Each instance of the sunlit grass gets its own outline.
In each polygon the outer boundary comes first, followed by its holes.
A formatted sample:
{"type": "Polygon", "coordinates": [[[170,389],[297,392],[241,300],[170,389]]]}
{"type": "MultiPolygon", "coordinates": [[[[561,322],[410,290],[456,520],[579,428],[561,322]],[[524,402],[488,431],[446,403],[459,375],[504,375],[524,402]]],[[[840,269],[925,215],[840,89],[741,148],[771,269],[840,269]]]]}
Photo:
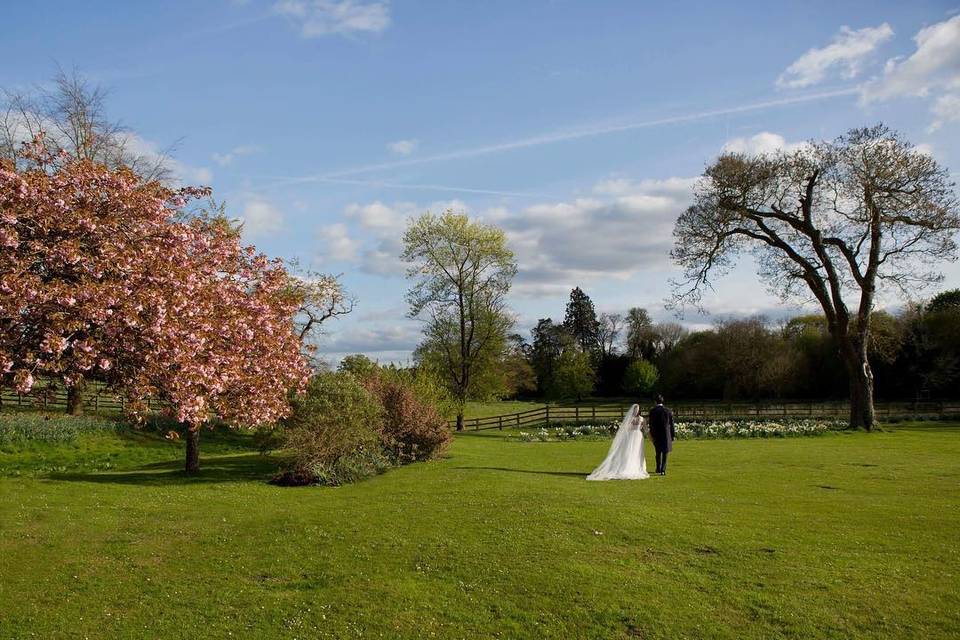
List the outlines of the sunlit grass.
{"type": "Polygon", "coordinates": [[[234,637],[251,638],[818,638],[950,638],[960,633],[960,571],[955,534],[960,528],[960,425],[898,425],[880,434],[844,433],[797,439],[688,441],[677,443],[668,477],[638,482],[588,483],[583,478],[603,457],[609,441],[523,443],[494,431],[460,434],[446,459],[397,469],[360,484],[345,487],[285,489],[265,484],[277,462],[254,452],[248,436],[205,435],[204,470],[196,479],[180,474],[182,446],[152,435],[143,443],[121,433],[102,432],[75,443],[36,443],[27,454],[6,449],[0,458],[0,638],[54,638],[234,637]],[[69,470],[11,477],[11,463],[23,474],[57,456],[98,459],[105,450],[114,453],[109,471],[69,470]]]}

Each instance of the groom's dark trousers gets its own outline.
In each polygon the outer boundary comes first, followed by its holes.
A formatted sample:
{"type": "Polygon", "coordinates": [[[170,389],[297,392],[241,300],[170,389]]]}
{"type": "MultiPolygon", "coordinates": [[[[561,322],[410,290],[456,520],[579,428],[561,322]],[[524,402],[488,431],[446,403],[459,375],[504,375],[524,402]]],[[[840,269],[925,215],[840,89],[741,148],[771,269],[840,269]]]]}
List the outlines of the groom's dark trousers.
{"type": "Polygon", "coordinates": [[[672,411],[658,403],[649,413],[649,425],[651,437],[656,451],[657,473],[665,472],[668,452],[672,451],[672,443],[676,436],[672,411]]]}
{"type": "Polygon", "coordinates": [[[657,473],[665,472],[666,468],[667,459],[668,451],[666,450],[656,449],[656,461],[657,473]]]}

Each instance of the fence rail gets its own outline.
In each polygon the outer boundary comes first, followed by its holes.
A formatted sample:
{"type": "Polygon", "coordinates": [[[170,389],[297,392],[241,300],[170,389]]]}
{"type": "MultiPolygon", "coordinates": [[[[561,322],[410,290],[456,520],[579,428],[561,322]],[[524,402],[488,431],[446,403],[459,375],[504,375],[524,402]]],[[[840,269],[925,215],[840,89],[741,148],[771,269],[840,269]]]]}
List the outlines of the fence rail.
{"type": "MultiPolygon", "coordinates": [[[[54,389],[41,388],[29,394],[21,394],[6,388],[0,389],[0,407],[34,408],[45,409],[67,409],[67,393],[65,389],[58,387],[54,389]]],[[[113,395],[104,388],[98,385],[90,385],[91,389],[82,394],[83,401],[82,405],[85,411],[122,413],[129,402],[122,396],[113,395]]],[[[148,400],[148,409],[160,408],[159,402],[148,400]]]]}
{"type": "MultiPolygon", "coordinates": [[[[671,407],[678,420],[768,418],[847,418],[850,405],[844,401],[831,402],[733,403],[671,403],[671,407]]],[[[586,424],[619,420],[630,406],[625,404],[611,403],[607,404],[547,405],[525,411],[481,418],[469,418],[464,421],[465,430],[478,430],[546,426],[556,423],[586,424]]],[[[876,402],[875,407],[878,418],[960,418],[960,402],[932,401],[914,402],[876,402]]],[[[48,390],[42,388],[36,393],[24,395],[7,388],[0,389],[0,406],[8,407],[52,409],[65,409],[67,405],[67,393],[62,387],[48,390]]],[[[102,386],[93,384],[83,396],[84,411],[115,413],[123,412],[128,401],[124,397],[111,394],[102,386]]],[[[160,404],[152,401],[147,404],[150,409],[160,409],[160,404]]],[[[456,426],[456,421],[450,421],[451,428],[456,426]]]]}
{"type": "MultiPolygon", "coordinates": [[[[678,420],[685,421],[702,419],[845,418],[849,415],[849,404],[845,402],[729,403],[679,403],[670,405],[678,420]]],[[[630,406],[623,404],[600,404],[596,405],[549,405],[521,412],[481,418],[464,419],[464,428],[468,430],[482,430],[539,426],[548,426],[554,423],[586,424],[620,420],[630,406]]],[[[922,418],[960,418],[960,403],[923,401],[919,402],[875,402],[876,415],[881,419],[913,417],[922,418]]],[[[456,420],[452,420],[448,423],[452,429],[456,426],[456,420]]]]}

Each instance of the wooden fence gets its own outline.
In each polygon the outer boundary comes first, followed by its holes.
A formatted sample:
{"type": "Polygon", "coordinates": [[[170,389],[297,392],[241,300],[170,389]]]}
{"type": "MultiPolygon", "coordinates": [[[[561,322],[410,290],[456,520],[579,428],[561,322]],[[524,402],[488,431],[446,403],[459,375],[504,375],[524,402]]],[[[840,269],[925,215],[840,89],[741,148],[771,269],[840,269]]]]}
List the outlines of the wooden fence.
{"type": "MultiPolygon", "coordinates": [[[[825,418],[844,419],[849,416],[849,404],[845,402],[787,402],[783,403],[679,403],[670,405],[678,421],[741,419],[825,418]]],[[[479,418],[466,418],[463,427],[468,430],[480,430],[527,427],[548,427],[554,424],[594,424],[620,421],[630,406],[615,404],[599,404],[595,405],[548,405],[522,412],[479,418]]],[[[875,407],[879,420],[893,418],[953,418],[960,419],[960,403],[938,402],[876,402],[875,407]]],[[[450,421],[451,428],[455,428],[457,421],[450,421]]]]}
{"type": "MultiPolygon", "coordinates": [[[[10,389],[4,388],[0,389],[0,406],[4,407],[29,408],[48,410],[66,410],[67,404],[67,391],[61,387],[52,389],[38,388],[29,394],[20,394],[10,389]]],[[[100,385],[91,382],[86,392],[82,394],[84,411],[99,413],[122,413],[126,407],[127,401],[124,397],[113,395],[100,385]]],[[[160,408],[159,402],[148,401],[148,407],[151,409],[160,408]]]]}
{"type": "MultiPolygon", "coordinates": [[[[670,407],[679,421],[730,419],[825,418],[845,419],[849,413],[849,405],[846,401],[828,402],[797,402],[775,403],[671,403],[670,407]]],[[[630,406],[625,404],[582,404],[578,405],[547,405],[526,411],[482,418],[467,418],[464,423],[466,429],[477,430],[549,426],[555,424],[596,424],[620,420],[630,406]]],[[[876,413],[880,420],[892,418],[952,418],[960,420],[960,402],[875,402],[876,413]]],[[[62,387],[51,389],[39,389],[28,395],[21,395],[10,389],[0,389],[0,406],[54,410],[65,410],[67,405],[67,393],[62,387]]],[[[83,410],[98,413],[122,413],[127,402],[122,396],[115,396],[100,385],[92,382],[83,396],[83,410]]],[[[149,409],[160,409],[159,402],[150,402],[149,409]]],[[[455,421],[450,421],[451,428],[455,427],[455,421]]]]}

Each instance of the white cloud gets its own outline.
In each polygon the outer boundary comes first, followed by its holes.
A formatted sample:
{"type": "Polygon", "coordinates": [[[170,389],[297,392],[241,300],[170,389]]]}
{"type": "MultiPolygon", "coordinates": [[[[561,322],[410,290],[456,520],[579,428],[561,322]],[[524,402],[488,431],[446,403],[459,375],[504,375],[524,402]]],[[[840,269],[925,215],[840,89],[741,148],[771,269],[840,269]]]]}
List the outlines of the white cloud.
{"type": "Polygon", "coordinates": [[[416,139],[406,139],[392,142],[387,145],[388,150],[397,155],[405,156],[409,155],[415,151],[419,145],[419,141],[416,139]]]}
{"type": "Polygon", "coordinates": [[[882,75],[865,84],[861,91],[861,102],[866,103],[906,96],[926,96],[936,89],[960,88],[960,16],[955,16],[947,20],[922,29],[913,38],[918,49],[907,58],[895,58],[888,60],[882,75]]]}
{"type": "Polygon", "coordinates": [[[262,198],[252,197],[245,202],[239,221],[244,225],[242,233],[245,240],[250,240],[270,235],[283,230],[284,226],[284,215],[273,205],[262,198]]]}
{"type": "MultiPolygon", "coordinates": [[[[525,296],[555,295],[595,278],[627,279],[647,269],[668,267],[673,225],[677,216],[691,203],[693,186],[699,178],[670,178],[663,180],[608,180],[595,185],[594,196],[536,204],[516,210],[501,206],[471,213],[473,218],[497,224],[505,230],[519,263],[519,271],[514,291],[525,296]]],[[[469,210],[465,202],[455,200],[431,203],[428,207],[409,202],[389,204],[377,201],[366,204],[352,204],[344,209],[344,218],[364,232],[352,236],[344,222],[324,229],[324,237],[341,259],[354,261],[363,272],[391,277],[402,277],[407,267],[401,260],[403,230],[408,219],[424,211],[469,210]]]]}
{"type": "Polygon", "coordinates": [[[928,129],[931,133],[936,131],[941,128],[944,124],[951,122],[960,121],[960,95],[954,94],[948,94],[939,97],[934,103],[931,110],[935,116],[935,119],[928,129]]]}
{"type": "Polygon", "coordinates": [[[345,224],[341,223],[321,226],[318,232],[318,238],[321,244],[321,252],[319,257],[321,262],[336,262],[353,261],[357,258],[358,243],[351,237],[345,224]]]}
{"type": "Polygon", "coordinates": [[[226,153],[213,153],[212,156],[213,160],[220,166],[228,166],[238,157],[249,155],[261,151],[260,147],[253,145],[243,145],[235,147],[226,153]]]}
{"type": "Polygon", "coordinates": [[[669,252],[672,245],[672,229],[675,219],[690,203],[697,178],[676,178],[634,181],[622,178],[599,182],[593,189],[596,196],[558,202],[538,204],[513,212],[498,208],[480,215],[507,230],[508,240],[518,259],[519,269],[514,291],[523,296],[534,297],[562,294],[572,287],[598,279],[626,280],[645,270],[666,268],[669,264],[669,252]]]}
{"type": "Polygon", "coordinates": [[[750,155],[761,155],[774,154],[781,151],[788,152],[794,151],[805,147],[807,143],[788,143],[784,137],[778,134],[764,131],[749,137],[739,137],[729,140],[723,147],[722,152],[739,153],[750,155]]]}
{"type": "Polygon", "coordinates": [[[365,2],[354,0],[282,0],[274,4],[274,10],[298,23],[302,37],[312,38],[330,35],[349,35],[359,33],[382,33],[390,24],[389,4],[385,1],[365,2]]]}
{"type": "Polygon", "coordinates": [[[369,354],[388,352],[411,352],[421,338],[419,324],[404,319],[405,309],[393,309],[394,317],[386,320],[374,322],[359,320],[364,324],[340,331],[335,331],[324,345],[324,353],[331,352],[338,354],[364,353],[369,354]]]}
{"type": "Polygon", "coordinates": [[[348,218],[355,219],[365,229],[391,232],[402,231],[407,218],[417,213],[417,206],[413,203],[397,203],[392,206],[388,206],[380,201],[375,201],[364,206],[357,203],[348,205],[344,210],[348,218]]]}
{"type": "Polygon", "coordinates": [[[830,72],[838,69],[845,78],[852,78],[858,75],[865,60],[877,47],[891,38],[895,34],[889,24],[884,23],[876,27],[868,27],[855,30],[843,25],[830,44],[824,47],[810,49],[791,64],[778,78],[776,82],[777,86],[785,88],[801,88],[811,86],[824,80],[830,72]]]}

